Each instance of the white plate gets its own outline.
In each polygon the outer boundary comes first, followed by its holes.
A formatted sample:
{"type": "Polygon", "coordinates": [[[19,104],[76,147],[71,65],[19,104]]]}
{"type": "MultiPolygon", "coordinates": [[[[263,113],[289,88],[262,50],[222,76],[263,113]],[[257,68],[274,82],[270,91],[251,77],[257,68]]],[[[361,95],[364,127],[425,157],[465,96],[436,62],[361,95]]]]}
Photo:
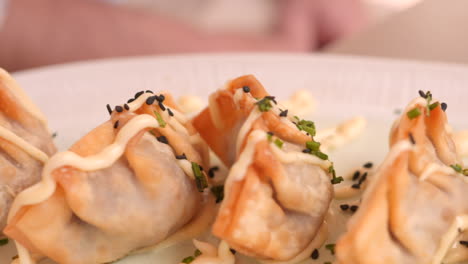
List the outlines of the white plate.
{"type": "MultiPolygon", "coordinates": [[[[272,54],[239,54],[231,55],[148,57],[97,61],[56,66],[22,72],[13,75],[49,118],[51,130],[58,132],[57,143],[63,150],[94,127],[107,119],[108,115],[105,104],[121,104],[139,90],[169,91],[177,96],[185,94],[197,95],[204,97],[221,86],[229,79],[245,74],[255,74],[270,93],[284,99],[297,89],[309,89],[319,103],[319,107],[313,117],[319,129],[354,115],[363,115],[369,118],[369,127],[360,139],[331,155],[337,166],[338,173],[343,173],[348,169],[369,160],[379,162],[386,154],[387,136],[395,110],[404,108],[411,99],[417,96],[417,90],[431,90],[435,97],[447,103],[450,123],[457,128],[468,128],[468,120],[465,116],[468,112],[468,68],[460,66],[332,56],[272,54]]],[[[13,248],[9,246],[0,248],[0,263],[7,263],[5,250],[13,248]]],[[[150,253],[148,257],[138,263],[156,263],[154,257],[150,253]]],[[[192,249],[186,248],[178,254],[186,254],[192,249]]],[[[175,259],[180,260],[179,255],[175,259]]]]}

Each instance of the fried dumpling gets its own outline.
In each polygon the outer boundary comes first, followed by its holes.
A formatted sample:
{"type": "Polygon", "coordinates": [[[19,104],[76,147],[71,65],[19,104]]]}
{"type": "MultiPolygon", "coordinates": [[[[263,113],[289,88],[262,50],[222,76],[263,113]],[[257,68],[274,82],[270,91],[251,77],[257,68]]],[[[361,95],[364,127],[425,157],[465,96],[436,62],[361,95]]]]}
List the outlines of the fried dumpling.
{"type": "Polygon", "coordinates": [[[203,197],[203,190],[207,184],[203,169],[207,162],[207,149],[191,125],[176,109],[168,95],[156,95],[148,93],[138,93],[131,103],[115,107],[110,120],[97,127],[71,147],[69,151],[57,154],[51,158],[45,167],[42,182],[26,190],[18,196],[14,202],[8,225],[4,232],[19,244],[20,258],[27,258],[24,248],[33,253],[49,257],[59,263],[79,264],[84,263],[106,263],[120,258],[132,251],[159,243],[192,220],[200,209],[203,197]]]}
{"type": "Polygon", "coordinates": [[[43,115],[24,93],[18,85],[6,71],[0,69],[0,230],[2,230],[5,226],[9,209],[14,198],[19,192],[40,180],[40,174],[44,163],[56,150],[43,115]]]}
{"type": "Polygon", "coordinates": [[[424,98],[419,98],[409,105],[404,114],[393,127],[390,138],[391,150],[364,194],[360,208],[348,224],[348,230],[339,241],[336,248],[338,263],[355,264],[379,263],[394,264],[458,263],[468,256],[466,253],[453,257],[456,252],[452,252],[451,262],[445,261],[444,258],[453,245],[459,244],[460,237],[465,233],[468,226],[468,200],[466,196],[468,189],[468,177],[462,174],[462,162],[457,156],[456,149],[447,128],[447,119],[443,104],[432,102],[432,97],[428,92],[424,98]]]}
{"type": "Polygon", "coordinates": [[[225,241],[233,248],[249,256],[266,260],[288,260],[293,259],[309,247],[324,221],[333,193],[330,176],[334,170],[326,155],[319,150],[319,143],[314,141],[315,128],[312,122],[289,117],[286,109],[280,110],[276,105],[275,98],[268,95],[260,83],[252,76],[243,76],[228,83],[226,87],[210,96],[210,105],[195,118],[193,123],[207,143],[226,164],[231,167],[224,189],[225,195],[212,230],[213,234],[225,241]]]}

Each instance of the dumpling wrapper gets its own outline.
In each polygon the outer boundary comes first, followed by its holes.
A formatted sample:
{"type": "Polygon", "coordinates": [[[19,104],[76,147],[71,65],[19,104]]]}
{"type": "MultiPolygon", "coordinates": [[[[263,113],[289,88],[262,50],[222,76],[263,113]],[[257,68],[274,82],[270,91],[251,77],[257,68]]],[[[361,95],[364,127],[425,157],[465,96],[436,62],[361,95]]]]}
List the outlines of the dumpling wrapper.
{"type": "Polygon", "coordinates": [[[328,169],[331,163],[302,152],[306,142],[312,139],[300,130],[288,119],[280,116],[272,109],[266,112],[258,112],[255,98],[262,98],[268,95],[261,84],[251,75],[234,79],[223,89],[218,91],[210,96],[210,105],[195,118],[193,123],[207,143],[228,166],[232,166],[224,188],[225,196],[213,227],[213,234],[225,241],[233,248],[249,256],[269,260],[290,260],[307,248],[314,238],[323,222],[333,195],[328,169]],[[281,149],[267,139],[267,131],[273,132],[272,142],[279,137],[284,143],[281,149]],[[286,162],[281,156],[296,155],[286,162]],[[250,93],[242,92],[244,86],[249,87],[250,93]],[[240,145],[239,152],[235,149],[240,145]]]}
{"type": "Polygon", "coordinates": [[[465,195],[468,191],[468,183],[462,174],[458,174],[448,166],[463,163],[457,156],[456,150],[447,128],[447,117],[439,105],[428,113],[424,100],[418,99],[406,111],[416,108],[422,113],[411,120],[405,113],[395,125],[390,136],[390,144],[392,149],[374,177],[370,187],[366,190],[358,212],[353,216],[348,225],[348,230],[339,241],[336,248],[338,263],[355,264],[383,263],[388,264],[410,264],[441,263],[445,250],[458,241],[450,241],[444,244],[443,240],[451,228],[461,217],[468,215],[468,200],[465,195]],[[409,143],[414,139],[414,144],[409,143]]]}
{"type": "Polygon", "coordinates": [[[12,202],[15,196],[24,189],[39,181],[43,164],[47,157],[57,151],[42,114],[32,103],[15,81],[6,71],[0,69],[0,231],[5,227],[8,213],[12,202]],[[24,145],[31,149],[34,152],[32,156],[25,148],[18,144],[18,140],[23,141],[24,145]],[[11,135],[12,139],[7,136],[11,135]]]}
{"type": "MultiPolygon", "coordinates": [[[[5,230],[6,234],[34,253],[46,256],[60,263],[76,264],[95,263],[107,263],[123,257],[133,250],[157,244],[185,225],[195,216],[201,205],[202,197],[193,180],[187,176],[176,160],[175,155],[185,154],[188,160],[205,166],[203,156],[208,155],[199,151],[199,144],[190,142],[190,136],[194,130],[188,122],[185,126],[190,135],[185,134],[171,126],[167,114],[166,125],[152,130],[157,136],[165,135],[170,144],[161,143],[145,128],[133,136],[125,147],[124,154],[109,167],[94,171],[83,171],[70,166],[57,167],[51,175],[57,184],[54,194],[44,201],[21,208],[9,223],[5,230]]],[[[114,143],[119,132],[133,119],[145,114],[154,115],[154,111],[163,112],[157,106],[144,104],[136,112],[125,111],[121,113],[113,112],[110,120],[97,127],[71,147],[71,151],[81,156],[86,157],[99,153],[106,147],[114,143]],[[119,123],[118,128],[114,128],[117,119],[119,123]]],[[[175,109],[170,97],[166,95],[165,105],[175,109]]]]}

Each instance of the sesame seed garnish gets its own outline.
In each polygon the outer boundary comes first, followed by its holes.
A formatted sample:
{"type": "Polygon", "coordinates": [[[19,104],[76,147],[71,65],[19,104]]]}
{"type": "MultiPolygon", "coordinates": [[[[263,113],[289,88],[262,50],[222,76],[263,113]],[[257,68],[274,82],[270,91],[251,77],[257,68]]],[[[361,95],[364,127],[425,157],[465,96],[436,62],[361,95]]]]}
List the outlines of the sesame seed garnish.
{"type": "Polygon", "coordinates": [[[54,132],[52,135],[52,138],[56,138],[58,136],[58,132],[54,132]]]}
{"type": "Polygon", "coordinates": [[[174,116],[174,114],[170,108],[168,108],[167,107],[168,113],[170,116],[174,116]]]}
{"type": "Polygon", "coordinates": [[[117,106],[116,105],[115,110],[120,113],[123,112],[123,107],[121,106],[117,106]]]}
{"type": "Polygon", "coordinates": [[[311,153],[312,150],[307,148],[305,149],[303,149],[302,152],[305,153],[311,153]]]}
{"type": "Polygon", "coordinates": [[[418,91],[418,92],[421,97],[423,98],[427,98],[427,94],[425,93],[421,90],[418,91]]]}
{"type": "Polygon", "coordinates": [[[236,254],[236,250],[235,250],[231,248],[230,247],[230,251],[232,254],[236,254]]]}
{"type": "Polygon", "coordinates": [[[279,116],[282,117],[287,117],[288,113],[288,109],[287,109],[283,111],[281,111],[279,116]]]}
{"type": "Polygon", "coordinates": [[[360,189],[360,184],[353,184],[351,187],[351,188],[356,189],[360,189]]]}
{"type": "Polygon", "coordinates": [[[357,211],[359,207],[356,205],[352,205],[351,207],[350,205],[350,209],[352,212],[356,212],[357,211]]]}
{"type": "Polygon", "coordinates": [[[166,110],[166,108],[162,102],[158,102],[160,103],[158,104],[161,110],[164,111],[166,110]]]}
{"type": "Polygon", "coordinates": [[[467,247],[468,247],[468,240],[460,240],[459,243],[464,246],[467,247]]]}
{"type": "Polygon", "coordinates": [[[442,102],[444,103],[441,103],[441,109],[445,112],[447,108],[448,107],[446,103],[442,102]]]}
{"type": "Polygon", "coordinates": [[[340,207],[341,210],[345,211],[349,209],[349,205],[347,204],[341,204],[340,207]]]}
{"type": "Polygon", "coordinates": [[[114,129],[117,129],[119,125],[119,120],[117,120],[114,124],[113,128],[114,126],[114,129]]]}
{"type": "Polygon", "coordinates": [[[153,94],[153,91],[149,90],[144,91],[147,93],[149,93],[153,94]]]}
{"type": "Polygon", "coordinates": [[[134,98],[129,98],[131,99],[127,100],[127,103],[132,103],[135,99],[134,98]]]}
{"type": "Polygon", "coordinates": [[[416,144],[416,142],[412,134],[413,133],[409,133],[409,138],[411,143],[414,145],[416,144]]]}
{"type": "Polygon", "coordinates": [[[363,167],[366,168],[372,168],[373,167],[373,163],[372,162],[368,162],[364,164],[363,167]]]}
{"type": "Polygon", "coordinates": [[[106,107],[110,115],[112,113],[112,109],[110,105],[108,104],[107,103],[106,107]]]}
{"type": "Polygon", "coordinates": [[[146,104],[148,105],[152,105],[156,99],[157,96],[151,96],[146,99],[146,104]]]}
{"type": "Polygon", "coordinates": [[[360,171],[359,170],[357,171],[353,174],[352,180],[357,180],[360,176],[360,171]]]}
{"type": "Polygon", "coordinates": [[[314,259],[314,260],[319,258],[319,251],[316,249],[315,248],[311,255],[311,258],[314,259]]]}
{"type": "Polygon", "coordinates": [[[215,176],[215,172],[219,170],[219,167],[217,166],[213,166],[215,167],[211,167],[208,172],[208,176],[211,178],[214,178],[215,176]]]}
{"type": "Polygon", "coordinates": [[[275,134],[273,132],[269,131],[267,133],[268,135],[273,136],[275,134]]]}
{"type": "Polygon", "coordinates": [[[243,86],[243,88],[242,88],[244,92],[245,93],[249,93],[250,92],[250,88],[247,86],[243,86]]]}
{"type": "Polygon", "coordinates": [[[156,100],[159,102],[163,102],[165,100],[165,96],[162,94],[160,94],[160,95],[156,97],[156,100]]]}
{"type": "Polygon", "coordinates": [[[134,97],[136,99],[141,96],[144,92],[145,91],[140,91],[136,93],[134,97]]]}
{"type": "Polygon", "coordinates": [[[367,178],[367,174],[368,176],[367,172],[363,174],[359,180],[358,184],[361,185],[367,178]]]}
{"type": "Polygon", "coordinates": [[[128,111],[130,109],[128,105],[129,104],[124,104],[125,111],[126,109],[128,111]]]}
{"type": "Polygon", "coordinates": [[[157,140],[162,143],[166,144],[170,144],[169,143],[166,137],[164,136],[159,136],[158,138],[157,136],[157,140]]]}
{"type": "Polygon", "coordinates": [[[176,159],[180,160],[187,159],[186,155],[184,154],[186,153],[184,153],[180,155],[176,155],[176,159]]]}

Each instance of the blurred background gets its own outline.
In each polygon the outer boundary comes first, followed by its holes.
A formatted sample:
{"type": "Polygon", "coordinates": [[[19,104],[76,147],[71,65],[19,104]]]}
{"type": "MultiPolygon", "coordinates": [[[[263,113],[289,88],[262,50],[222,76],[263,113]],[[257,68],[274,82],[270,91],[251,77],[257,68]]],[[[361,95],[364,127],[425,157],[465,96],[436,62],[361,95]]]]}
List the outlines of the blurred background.
{"type": "Polygon", "coordinates": [[[32,0],[0,0],[0,67],[13,71],[60,63],[103,58],[142,55],[159,55],[189,53],[228,52],[318,52],[464,63],[468,61],[467,41],[462,29],[468,20],[468,0],[440,0],[32,0]]]}

